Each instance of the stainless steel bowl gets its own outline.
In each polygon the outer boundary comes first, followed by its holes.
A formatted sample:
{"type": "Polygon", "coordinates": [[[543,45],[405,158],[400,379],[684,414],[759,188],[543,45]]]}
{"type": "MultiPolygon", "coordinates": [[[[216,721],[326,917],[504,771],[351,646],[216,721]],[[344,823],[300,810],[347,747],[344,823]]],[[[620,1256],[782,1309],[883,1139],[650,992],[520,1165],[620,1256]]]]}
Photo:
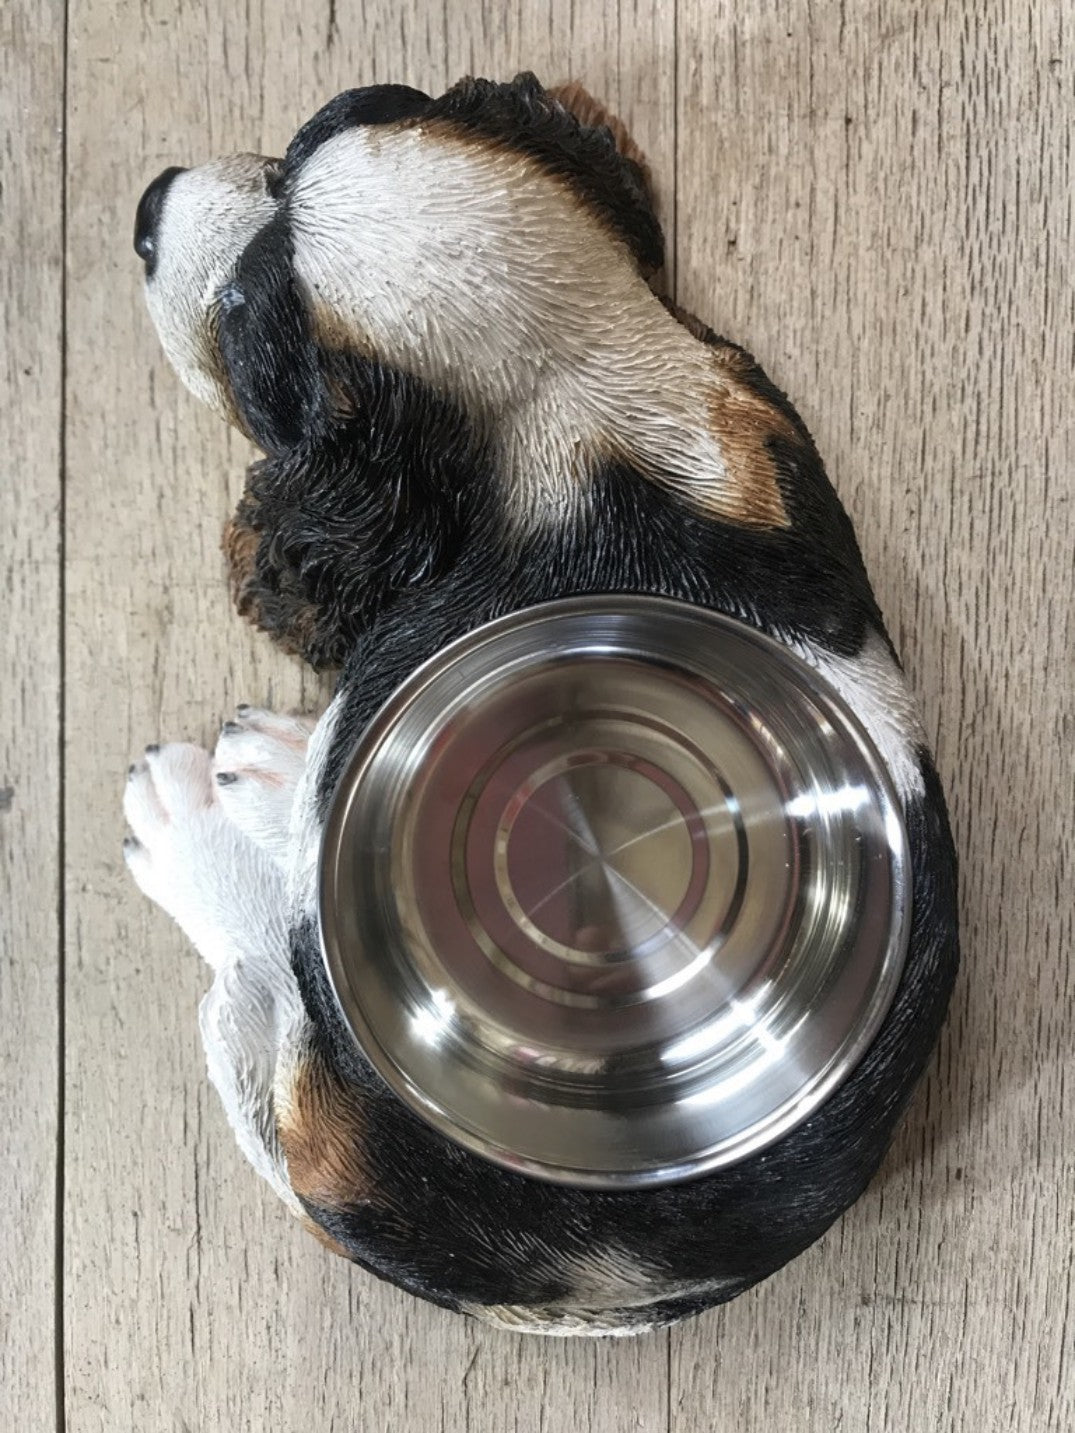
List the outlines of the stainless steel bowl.
{"type": "Polygon", "coordinates": [[[497,620],[445,648],[400,687],[364,732],[335,793],[322,842],[319,916],[325,961],[343,1015],[360,1047],[400,1099],[441,1132],[492,1161],[552,1180],[614,1189],[674,1181],[741,1160],[801,1123],[852,1070],[884,1018],[903,964],[907,930],[907,845],[898,805],[881,760],[854,716],[811,666],[751,628],[708,611],[664,599],[610,596],[553,602],[497,620]]]}

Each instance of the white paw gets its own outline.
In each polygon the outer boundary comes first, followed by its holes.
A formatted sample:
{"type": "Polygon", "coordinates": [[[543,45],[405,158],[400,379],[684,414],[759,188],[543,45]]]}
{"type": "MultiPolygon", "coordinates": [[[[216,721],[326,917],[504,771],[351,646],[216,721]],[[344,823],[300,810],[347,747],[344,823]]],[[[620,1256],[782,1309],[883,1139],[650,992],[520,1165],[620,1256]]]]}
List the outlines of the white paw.
{"type": "MultiPolygon", "coordinates": [[[[123,806],[133,833],[124,843],[126,861],[141,889],[176,920],[217,974],[199,1009],[208,1070],[244,1154],[296,1214],[303,1211],[291,1189],[275,1126],[273,1087],[278,1067],[292,1068],[306,1034],[306,1019],[290,964],[283,874],[273,859],[241,830],[224,808],[214,766],[208,752],[189,743],[147,747],[144,758],[130,767],[123,806]]],[[[235,731],[227,730],[227,749],[248,751],[235,731]]],[[[299,767],[304,739],[293,733],[299,767]]],[[[246,767],[255,759],[245,754],[246,767]]]]}
{"type": "Polygon", "coordinates": [[[212,763],[220,804],[235,825],[284,869],[288,863],[290,826],[295,793],[306,763],[307,744],[316,723],[311,719],[277,714],[248,706],[239,706],[235,720],[224,722],[212,763]]]}
{"type": "Polygon", "coordinates": [[[147,747],[144,758],[130,767],[124,798],[124,813],[133,833],[124,843],[126,862],[140,888],[178,923],[210,965],[218,969],[246,956],[287,958],[286,907],[281,869],[225,814],[208,752],[189,743],[147,747]]]}

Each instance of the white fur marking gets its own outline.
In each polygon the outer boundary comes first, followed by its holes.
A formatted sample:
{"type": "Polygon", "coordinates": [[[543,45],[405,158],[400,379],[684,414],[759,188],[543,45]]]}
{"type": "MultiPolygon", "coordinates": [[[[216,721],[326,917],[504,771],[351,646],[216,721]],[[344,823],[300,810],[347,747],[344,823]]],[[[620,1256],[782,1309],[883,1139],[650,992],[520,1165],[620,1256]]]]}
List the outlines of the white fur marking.
{"type": "Polygon", "coordinates": [[[654,298],[623,241],[608,233],[572,192],[523,154],[464,141],[434,129],[368,127],[346,130],[316,149],[297,178],[290,208],[297,275],[329,342],[334,335],[454,397],[490,444],[523,514],[557,513],[585,498],[586,481],[598,463],[621,458],[715,512],[750,522],[752,498],[728,469],[713,433],[710,405],[717,386],[728,386],[711,353],[654,298]]]}
{"type": "Polygon", "coordinates": [[[175,176],[166,193],[158,223],[156,268],[146,287],[147,304],[165,352],[182,380],[194,395],[227,418],[231,413],[230,398],[222,386],[209,329],[209,314],[247,244],[276,212],[276,202],[267,192],[264,178],[272,162],[258,155],[242,154],[215,161],[175,176]]]}
{"type": "Polygon", "coordinates": [[[286,872],[291,864],[290,826],[295,797],[305,765],[307,744],[315,724],[312,719],[277,714],[259,709],[245,708],[223,728],[214,753],[213,771],[227,783],[219,787],[219,802],[231,821],[286,872]]]}
{"type": "Polygon", "coordinates": [[[295,794],[288,843],[292,855],[288,875],[288,906],[293,921],[317,917],[317,876],[322,827],[319,811],[318,791],[324,767],[342,709],[344,693],[340,691],[320,719],[310,739],[305,766],[295,794]]]}
{"type": "Polygon", "coordinates": [[[128,864],[140,888],[176,920],[216,974],[199,1012],[208,1070],[243,1153],[295,1214],[303,1213],[291,1189],[285,1160],[276,1135],[272,1091],[279,1067],[292,1067],[308,1026],[290,964],[284,875],[274,861],[233,824],[220,804],[208,754],[196,746],[177,744],[161,747],[134,768],[125,790],[124,810],[137,840],[125,847],[128,864]]]}
{"type": "Polygon", "coordinates": [[[883,760],[902,801],[923,795],[924,785],[915,750],[916,746],[926,744],[916,704],[904,677],[879,634],[871,630],[859,652],[853,657],[838,656],[813,643],[791,640],[787,644],[821,673],[841,696],[865,728],[883,760]]]}
{"type": "Polygon", "coordinates": [[[556,1303],[545,1305],[467,1305],[466,1311],[483,1321],[509,1331],[549,1336],[632,1337],[656,1328],[654,1320],[624,1321],[624,1315],[633,1309],[644,1311],[655,1303],[713,1293],[730,1284],[738,1287],[739,1280],[718,1277],[693,1284],[670,1284],[661,1272],[635,1255],[613,1245],[579,1256],[562,1256],[562,1271],[572,1290],[556,1303]]]}

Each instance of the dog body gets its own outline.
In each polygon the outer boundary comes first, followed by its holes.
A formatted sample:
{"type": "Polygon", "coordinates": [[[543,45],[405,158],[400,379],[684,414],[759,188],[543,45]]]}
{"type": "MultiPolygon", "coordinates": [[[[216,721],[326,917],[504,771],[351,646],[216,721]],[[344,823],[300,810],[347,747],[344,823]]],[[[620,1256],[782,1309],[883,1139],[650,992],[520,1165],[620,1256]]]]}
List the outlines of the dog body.
{"type": "Polygon", "coordinates": [[[246,1156],[324,1241],[359,1264],[423,1297],[510,1327],[552,1333],[638,1332],[735,1296],[807,1247],[859,1195],[876,1167],[936,1037],[956,967],[954,861],[942,794],[849,526],[802,421],[747,354],[657,298],[647,282],[662,265],[662,238],[636,152],[614,121],[606,128],[582,91],[548,93],[525,75],[508,86],[467,80],[438,100],[393,85],[341,95],[301,129],[282,162],[248,155],[162,176],[143,198],[135,244],[147,263],[149,304],[166,350],[190,388],[240,426],[264,450],[224,540],[238,609],[315,666],[340,669],[338,693],[317,725],[243,708],[223,730],[214,759],[190,745],[150,748],[127,782],[128,860],[139,884],[180,922],[216,972],[201,1014],[209,1068],[246,1156]],[[555,1185],[494,1166],[443,1138],[400,1104],[367,1065],[342,1021],[323,967],[317,931],[317,858],[324,816],[343,765],[372,714],[416,667],[451,640],[504,613],[566,595],[640,592],[680,598],[743,619],[796,650],[834,685],[870,731],[903,803],[912,856],[912,934],[907,964],[893,1006],[867,1055],[816,1114],[760,1154],[686,1184],[617,1193],[555,1185]]]}

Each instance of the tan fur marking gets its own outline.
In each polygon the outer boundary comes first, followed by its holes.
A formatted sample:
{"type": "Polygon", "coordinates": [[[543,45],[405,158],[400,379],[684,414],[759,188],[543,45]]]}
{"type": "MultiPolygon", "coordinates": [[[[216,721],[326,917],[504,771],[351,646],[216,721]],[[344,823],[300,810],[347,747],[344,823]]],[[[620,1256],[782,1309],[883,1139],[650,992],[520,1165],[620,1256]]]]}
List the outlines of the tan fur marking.
{"type": "Polygon", "coordinates": [[[781,437],[797,445],[802,444],[802,437],[787,418],[724,367],[722,376],[714,386],[709,406],[712,431],[721,449],[726,466],[734,478],[735,520],[748,525],[788,527],[789,520],[779,487],[776,466],[766,441],[773,437],[781,437]]]}
{"type": "Polygon", "coordinates": [[[249,607],[252,600],[250,589],[255,579],[256,556],[260,540],[260,534],[241,519],[237,512],[228,521],[222,534],[221,545],[227,563],[230,591],[233,603],[242,615],[249,615],[249,607]]]}
{"type": "Polygon", "coordinates": [[[235,429],[255,447],[259,446],[249,430],[237,405],[228,374],[220,353],[216,316],[207,313],[198,342],[198,347],[201,366],[215,385],[217,396],[216,410],[221,418],[235,429]]]}
{"type": "Polygon", "coordinates": [[[327,1250],[331,1253],[345,1259],[350,1259],[350,1255],[347,1249],[339,1243],[324,1229],[308,1216],[303,1216],[302,1221],[303,1227],[327,1250]]]}
{"type": "Polygon", "coordinates": [[[365,1123],[360,1102],[318,1055],[307,1053],[296,1068],[286,1097],[277,1100],[277,1127],[293,1191],[311,1204],[330,1209],[339,1209],[368,1201],[371,1185],[365,1162],[365,1123]]]}
{"type": "Polygon", "coordinates": [[[285,651],[305,658],[308,650],[314,641],[319,617],[318,609],[309,603],[295,608],[291,616],[291,622],[286,632],[273,634],[279,644],[285,651]]]}
{"type": "Polygon", "coordinates": [[[304,657],[315,636],[318,618],[318,608],[309,604],[294,604],[287,629],[266,627],[259,597],[259,581],[256,569],[256,560],[262,534],[247,522],[240,507],[225,526],[221,542],[228,570],[229,584],[232,600],[239,614],[255,626],[267,631],[285,652],[304,657]]]}
{"type": "MultiPolygon", "coordinates": [[[[375,360],[379,357],[369,337],[351,326],[317,295],[310,293],[306,299],[307,315],[311,337],[324,349],[335,352],[351,352],[375,360]]],[[[352,405],[344,392],[337,386],[331,395],[337,410],[343,416],[353,411],[352,405]]]]}
{"type": "Polygon", "coordinates": [[[605,127],[611,132],[617,151],[626,158],[640,167],[647,190],[652,191],[652,179],[649,165],[641,149],[630,135],[624,123],[576,81],[572,81],[550,89],[547,93],[566,109],[585,127],[605,127]]]}
{"type": "MultiPolygon", "coordinates": [[[[301,757],[305,758],[309,737],[309,732],[312,728],[312,723],[303,732],[290,732],[283,726],[272,731],[273,739],[288,748],[301,757]]],[[[270,778],[277,784],[285,784],[288,780],[287,776],[273,771],[270,778]]],[[[258,721],[252,721],[251,725],[253,729],[258,730],[262,729],[258,721]]],[[[301,716],[297,711],[289,711],[286,715],[301,716]]]]}
{"type": "Polygon", "coordinates": [[[709,327],[690,311],[668,299],[663,299],[664,306],[693,337],[708,346],[720,375],[709,404],[711,426],[741,499],[731,515],[723,503],[719,514],[748,525],[786,527],[790,524],[767,439],[776,435],[797,446],[803,443],[803,436],[786,416],[749,385],[748,377],[754,361],[737,347],[715,339],[709,327]]]}

